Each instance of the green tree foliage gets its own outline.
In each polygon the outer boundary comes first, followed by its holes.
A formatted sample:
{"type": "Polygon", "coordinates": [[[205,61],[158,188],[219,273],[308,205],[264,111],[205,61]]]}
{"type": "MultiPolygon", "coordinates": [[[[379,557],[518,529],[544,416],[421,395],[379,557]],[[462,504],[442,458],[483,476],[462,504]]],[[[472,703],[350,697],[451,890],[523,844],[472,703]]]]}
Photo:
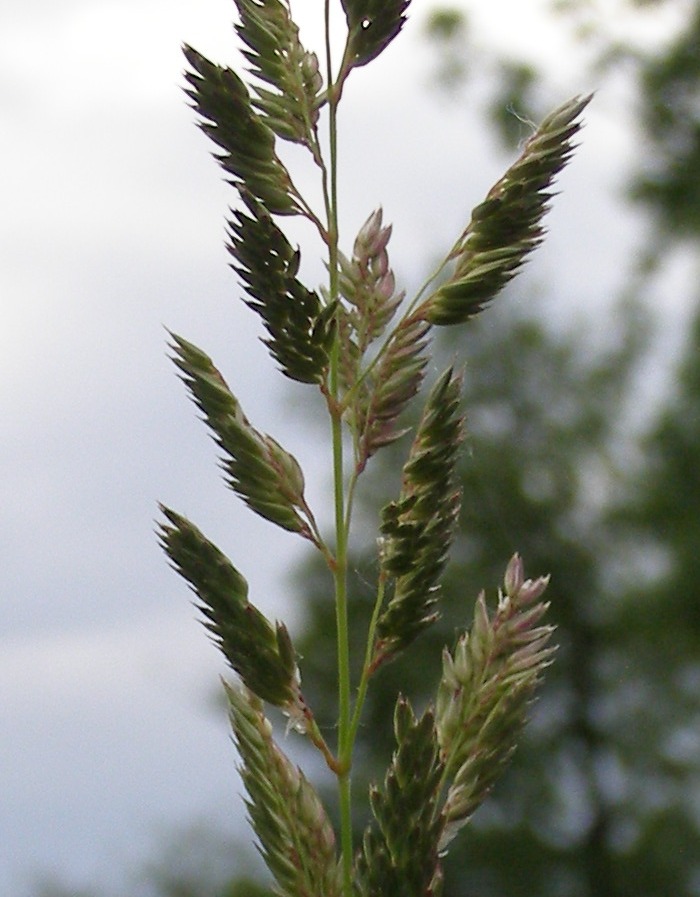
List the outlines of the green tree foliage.
{"type": "Polygon", "coordinates": [[[640,115],[648,145],[645,165],[633,180],[632,195],[653,210],[658,223],[657,231],[665,243],[678,237],[696,241],[700,232],[700,76],[700,4],[692,4],[684,27],[674,41],[661,52],[651,52],[640,64],[638,78],[641,103],[640,115]]]}
{"type": "Polygon", "coordinates": [[[700,343],[700,315],[696,314],[687,335],[686,352],[677,370],[673,392],[644,446],[646,462],[644,482],[637,485],[638,498],[631,508],[633,519],[638,520],[640,538],[652,541],[661,554],[654,593],[654,613],[660,625],[659,639],[671,655],[675,654],[677,658],[694,654],[700,639],[700,602],[692,583],[700,581],[700,555],[697,550],[700,540],[700,467],[696,461],[700,445],[700,363],[697,350],[700,343]],[[684,638],[671,642],[669,624],[682,619],[684,638]]]}

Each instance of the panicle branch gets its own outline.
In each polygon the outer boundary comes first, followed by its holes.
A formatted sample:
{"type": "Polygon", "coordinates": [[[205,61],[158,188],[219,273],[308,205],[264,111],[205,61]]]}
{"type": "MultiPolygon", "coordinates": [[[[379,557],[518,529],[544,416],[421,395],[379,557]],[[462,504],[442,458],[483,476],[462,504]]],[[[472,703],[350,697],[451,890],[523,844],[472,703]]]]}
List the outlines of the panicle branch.
{"type": "Polygon", "coordinates": [[[436,383],[430,394],[403,472],[401,493],[398,501],[392,502],[382,510],[380,563],[386,575],[394,580],[394,594],[378,620],[372,665],[375,669],[410,643],[439,616],[436,607],[439,595],[438,581],[446,562],[460,506],[460,491],[455,482],[455,466],[463,435],[463,420],[459,412],[461,378],[449,367],[436,383]]]}
{"type": "Polygon", "coordinates": [[[516,274],[528,256],[542,241],[545,231],[541,223],[553,195],[549,190],[556,176],[568,162],[575,148],[573,139],[581,127],[579,117],[591,99],[591,95],[572,99],[547,117],[526,144],[520,157],[489,192],[485,200],[473,210],[471,221],[448,257],[455,265],[453,274],[427,298],[413,314],[436,325],[450,325],[463,323],[480,312],[516,274]]]}
{"type": "Polygon", "coordinates": [[[176,569],[190,585],[199,599],[198,607],[205,619],[205,627],[211,632],[218,647],[249,689],[262,699],[286,710],[295,720],[303,717],[296,657],[288,631],[283,624],[272,625],[258,609],[248,602],[248,583],[222,552],[188,520],[165,506],[160,507],[167,521],[159,526],[159,535],[162,546],[176,569]]]}
{"type": "Polygon", "coordinates": [[[410,402],[420,390],[428,361],[427,355],[429,324],[418,320],[404,320],[394,329],[378,362],[361,380],[350,405],[353,424],[357,443],[357,471],[361,472],[369,459],[381,448],[394,442],[407,432],[407,428],[397,427],[397,421],[410,402]]]}
{"type": "Polygon", "coordinates": [[[183,49],[186,58],[192,68],[185,76],[191,87],[184,92],[191,98],[193,107],[201,117],[200,128],[223,151],[214,155],[227,173],[232,176],[232,185],[239,189],[244,188],[257,199],[272,213],[283,215],[294,215],[302,212],[288,171],[275,152],[275,133],[253,107],[249,91],[244,83],[233,70],[212,63],[194,49],[186,45],[183,49]]]}
{"type": "Polygon", "coordinates": [[[319,545],[316,527],[304,497],[304,477],[298,462],[273,439],[252,427],[225,381],[208,356],[192,344],[172,333],[174,360],[196,404],[202,411],[216,441],[226,454],[221,464],[228,476],[228,484],[256,513],[283,528],[298,533],[319,545]]]}
{"type": "Polygon", "coordinates": [[[356,860],[357,890],[361,897],[382,897],[386,895],[406,895],[412,897],[437,897],[441,890],[442,876],[438,847],[443,822],[437,811],[443,767],[439,754],[433,712],[429,708],[418,721],[409,702],[400,696],[395,707],[394,727],[397,746],[382,787],[373,786],[370,790],[370,802],[374,820],[365,831],[362,848],[356,860]]]}
{"type": "Polygon", "coordinates": [[[445,848],[482,802],[510,759],[526,719],[527,708],[555,649],[549,643],[554,627],[539,624],[549,605],[539,600],[548,585],[549,577],[543,577],[533,581],[524,579],[522,561],[516,554],[509,563],[495,613],[490,616],[483,592],[477,598],[472,629],[461,636],[452,652],[445,650],[443,657],[443,673],[437,694],[436,713],[437,734],[445,769],[444,780],[449,783],[442,814],[445,824],[439,848],[445,848]]]}
{"type": "Polygon", "coordinates": [[[330,354],[334,339],[336,304],[329,304],[324,307],[317,293],[306,288],[297,277],[301,254],[292,247],[265,207],[251,195],[243,192],[247,212],[241,209],[235,211],[233,219],[229,221],[230,235],[229,251],[235,260],[232,266],[240,278],[249,297],[245,303],[260,316],[269,335],[264,341],[285,375],[298,382],[322,384],[327,376],[330,354]]]}
{"type": "Polygon", "coordinates": [[[247,805],[251,822],[259,840],[262,854],[275,879],[280,897],[341,897],[342,892],[338,867],[334,830],[314,789],[301,770],[290,761],[274,742],[271,725],[264,715],[260,701],[249,691],[226,685],[232,726],[242,765],[240,772],[249,797],[247,805]]]}

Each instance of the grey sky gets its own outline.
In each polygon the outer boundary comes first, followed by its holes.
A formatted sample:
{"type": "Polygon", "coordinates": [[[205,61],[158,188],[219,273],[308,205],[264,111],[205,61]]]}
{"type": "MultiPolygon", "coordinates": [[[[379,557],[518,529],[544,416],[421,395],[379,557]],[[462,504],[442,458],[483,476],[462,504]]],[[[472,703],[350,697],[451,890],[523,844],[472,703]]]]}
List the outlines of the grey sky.
{"type": "MultiPolygon", "coordinates": [[[[311,393],[283,383],[258,340],[257,320],[239,301],[223,245],[223,217],[233,194],[226,188],[180,92],[183,40],[221,62],[232,60],[229,0],[77,0],[52,3],[26,0],[0,12],[0,452],[0,563],[3,584],[0,600],[0,894],[27,897],[33,875],[55,874],[70,882],[118,880],[118,871],[145,859],[159,830],[203,817],[234,829],[243,815],[226,726],[208,703],[222,667],[194,616],[185,587],[166,566],[152,532],[158,499],[188,515],[227,550],[251,582],[251,598],[271,615],[295,616],[286,603],[281,576],[301,553],[294,540],[247,513],[219,482],[214,449],[166,358],[164,324],[200,344],[225,372],[251,418],[314,469],[309,495],[318,503],[329,478],[298,409],[311,393]]],[[[376,204],[383,204],[386,220],[395,222],[393,264],[403,281],[416,283],[436,251],[454,238],[469,211],[504,166],[467,111],[439,102],[425,90],[427,67],[416,21],[375,66],[359,72],[348,93],[341,153],[347,241],[376,204]]],[[[605,305],[619,283],[634,231],[610,194],[631,142],[618,104],[623,90],[602,95],[590,110],[582,147],[549,222],[552,239],[531,263],[532,276],[544,282],[557,270],[565,247],[563,315],[605,305]]],[[[576,83],[576,58],[542,43],[560,73],[560,101],[596,86],[576,83]]],[[[499,0],[482,24],[484,40],[496,37],[493,22],[515,5],[499,0]]],[[[536,14],[497,37],[524,45],[523,29],[538,28],[536,14]]],[[[322,276],[321,263],[304,262],[310,281],[322,276]]],[[[414,0],[416,20],[429,4],[414,0]]],[[[323,6],[316,0],[303,13],[317,14],[323,6]]]]}

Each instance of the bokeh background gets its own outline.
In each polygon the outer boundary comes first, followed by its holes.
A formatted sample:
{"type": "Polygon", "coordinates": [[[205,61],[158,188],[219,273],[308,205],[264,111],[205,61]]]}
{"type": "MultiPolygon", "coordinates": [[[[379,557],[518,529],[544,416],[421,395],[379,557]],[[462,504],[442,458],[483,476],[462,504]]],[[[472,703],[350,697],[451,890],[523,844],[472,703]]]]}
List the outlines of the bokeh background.
{"type": "MultiPolygon", "coordinates": [[[[183,40],[218,62],[236,63],[230,0],[23,0],[0,10],[0,571],[0,892],[15,897],[149,895],[207,897],[254,892],[229,880],[259,873],[248,839],[225,715],[217,700],[218,657],[196,620],[187,591],[167,567],[153,533],[158,499],[192,517],[242,567],[257,605],[304,631],[305,683],[329,675],[323,583],[311,568],[307,587],[295,574],[306,557],[294,540],[247,513],[221,485],[213,448],[167,358],[165,326],[203,346],[223,370],[253,422],[289,447],[304,465],[315,508],[326,502],[330,468],[308,390],[282,382],[259,339],[258,321],[243,305],[224,250],[224,216],[231,197],[182,96],[183,40]]],[[[466,507],[444,627],[436,636],[449,638],[480,587],[495,583],[510,552],[519,547],[538,572],[554,570],[553,612],[562,632],[562,657],[513,770],[463,848],[468,864],[449,873],[454,895],[700,895],[699,551],[700,373],[697,369],[698,235],[700,227],[700,5],[690,0],[415,2],[405,31],[377,62],[354,74],[341,120],[342,224],[346,245],[376,205],[394,225],[391,261],[401,283],[416,287],[545,113],[571,95],[596,90],[576,158],[564,175],[548,223],[551,233],[524,273],[481,324],[441,350],[466,359],[470,439],[465,464],[466,507]]],[[[411,674],[397,665],[382,681],[365,728],[368,758],[385,754],[390,689],[411,674]]],[[[307,45],[319,48],[321,0],[293,3],[307,45]]],[[[306,252],[302,273],[311,285],[323,279],[323,267],[309,231],[289,230],[306,252]]],[[[375,492],[399,469],[399,454],[375,471],[375,492]]],[[[314,195],[313,172],[299,168],[299,180],[314,195]]],[[[359,607],[364,559],[357,554],[359,607]]]]}

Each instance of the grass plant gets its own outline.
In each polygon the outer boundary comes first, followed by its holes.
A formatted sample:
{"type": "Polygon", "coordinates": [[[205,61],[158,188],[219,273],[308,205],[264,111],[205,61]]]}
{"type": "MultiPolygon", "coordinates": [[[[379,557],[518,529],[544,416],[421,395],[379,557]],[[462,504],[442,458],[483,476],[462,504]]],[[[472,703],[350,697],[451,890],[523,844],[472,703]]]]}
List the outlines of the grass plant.
{"type": "Polygon", "coordinates": [[[487,307],[541,241],[555,176],[569,161],[587,97],[573,98],[549,115],[522,148],[522,153],[482,200],[436,270],[414,297],[398,289],[387,251],[392,231],[379,209],[371,212],[348,250],[339,238],[338,119],[345,85],[357,68],[370,64],[400,35],[411,0],[339,0],[345,16],[344,47],[336,60],[331,49],[331,0],[324,0],[325,44],[318,55],[302,45],[289,0],[235,0],[243,76],[185,46],[187,93],[237,199],[229,223],[228,249],[248,307],[261,318],[269,353],[283,375],[323,397],[329,420],[328,453],[333,472],[334,530],[323,532],[306,500],[304,474],[293,454],[253,425],[209,355],[182,337],[171,333],[172,360],[219,447],[226,484],[258,515],[308,542],[323,558],[334,593],[337,649],[337,727],[329,744],[302,692],[299,658],[286,625],[268,620],[249,599],[245,576],[191,521],[164,505],[158,533],[167,556],[194,591],[203,620],[236,676],[225,687],[252,827],[279,894],[289,897],[423,897],[440,894],[444,853],[487,795],[514,750],[533,695],[552,656],[552,626],[543,623],[547,578],[526,579],[520,556],[504,560],[504,578],[492,606],[482,593],[455,644],[446,648],[433,703],[418,716],[406,695],[397,695],[394,722],[396,748],[383,782],[369,789],[370,820],[361,843],[353,843],[353,767],[355,742],[367,691],[383,666],[413,644],[440,614],[440,581],[458,520],[461,498],[455,471],[464,429],[460,372],[450,366],[429,388],[412,441],[403,422],[408,407],[421,400],[435,328],[464,325],[487,307]],[[408,443],[399,496],[378,512],[376,601],[369,621],[362,673],[354,682],[349,648],[348,555],[357,486],[372,456],[400,438],[408,443]],[[314,744],[337,780],[340,823],[337,833],[309,779],[282,751],[266,713],[267,705],[282,709],[294,731],[314,744]],[[327,283],[315,290],[299,281],[300,252],[286,238],[282,224],[289,215],[305,217],[315,229],[328,272],[327,283]],[[284,140],[303,146],[319,179],[323,206],[316,209],[302,194],[277,150],[284,140]]]}

